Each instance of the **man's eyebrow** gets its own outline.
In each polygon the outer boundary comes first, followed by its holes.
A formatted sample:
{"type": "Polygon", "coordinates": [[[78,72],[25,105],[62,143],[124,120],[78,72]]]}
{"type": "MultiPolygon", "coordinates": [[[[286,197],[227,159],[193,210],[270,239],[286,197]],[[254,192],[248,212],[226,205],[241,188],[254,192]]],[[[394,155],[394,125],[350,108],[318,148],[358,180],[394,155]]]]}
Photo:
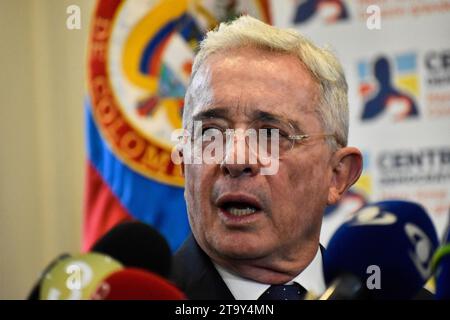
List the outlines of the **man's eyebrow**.
{"type": "Polygon", "coordinates": [[[197,121],[212,118],[217,118],[228,119],[228,116],[229,112],[227,108],[211,108],[200,112],[196,114],[191,118],[195,121],[197,121]]]}
{"type": "Polygon", "coordinates": [[[297,132],[301,132],[302,131],[298,125],[294,122],[290,120],[286,117],[278,115],[276,115],[272,113],[264,111],[257,110],[253,112],[252,117],[255,121],[256,120],[271,122],[275,122],[279,123],[282,122],[291,124],[297,132]]]}
{"type": "MultiPolygon", "coordinates": [[[[302,132],[302,131],[298,124],[288,119],[290,118],[281,115],[277,115],[266,111],[256,110],[250,113],[250,121],[256,121],[254,120],[265,121],[275,123],[288,123],[292,125],[297,132],[302,132]]],[[[200,112],[196,114],[192,117],[192,121],[197,121],[209,119],[222,119],[229,120],[229,109],[224,107],[217,108],[211,108],[200,112]]]]}
{"type": "Polygon", "coordinates": [[[282,122],[284,121],[282,117],[272,114],[273,113],[257,110],[255,110],[252,114],[252,119],[255,120],[267,121],[278,122],[282,122]]]}

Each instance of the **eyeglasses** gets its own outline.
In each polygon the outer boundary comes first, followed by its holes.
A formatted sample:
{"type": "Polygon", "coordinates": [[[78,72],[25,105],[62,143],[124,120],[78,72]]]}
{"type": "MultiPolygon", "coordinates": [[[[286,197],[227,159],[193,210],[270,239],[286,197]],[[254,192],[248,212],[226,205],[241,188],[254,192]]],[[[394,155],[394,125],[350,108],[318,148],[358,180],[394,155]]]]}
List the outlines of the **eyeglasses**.
{"type": "MultiPolygon", "coordinates": [[[[324,133],[312,134],[298,134],[291,123],[279,120],[272,120],[268,121],[260,120],[256,120],[250,123],[246,130],[229,128],[223,124],[224,121],[213,119],[208,119],[200,121],[195,121],[192,127],[187,130],[187,135],[183,138],[187,138],[195,144],[201,146],[202,151],[210,151],[210,155],[214,157],[218,156],[217,151],[220,146],[230,148],[236,142],[240,142],[245,141],[250,153],[259,157],[266,157],[275,158],[282,157],[289,153],[296,145],[303,145],[317,138],[336,138],[333,134],[324,133]]],[[[223,157],[223,153],[218,157],[223,157]]]]}

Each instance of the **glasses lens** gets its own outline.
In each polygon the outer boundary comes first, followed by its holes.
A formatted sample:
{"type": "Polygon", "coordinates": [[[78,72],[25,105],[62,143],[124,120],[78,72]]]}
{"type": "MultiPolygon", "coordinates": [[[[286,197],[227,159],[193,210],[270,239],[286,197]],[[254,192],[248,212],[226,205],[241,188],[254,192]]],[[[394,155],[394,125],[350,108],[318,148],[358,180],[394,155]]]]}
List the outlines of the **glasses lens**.
{"type": "Polygon", "coordinates": [[[245,153],[242,157],[246,158],[250,161],[254,161],[267,159],[275,159],[287,153],[293,148],[294,142],[290,137],[296,134],[294,128],[290,123],[277,120],[261,121],[263,120],[256,120],[250,124],[246,130],[238,129],[234,130],[217,126],[210,123],[196,123],[191,130],[190,138],[194,145],[197,145],[204,157],[213,158],[220,162],[227,152],[232,148],[237,148],[245,153]],[[246,144],[249,148],[244,148],[246,144]],[[242,144],[240,148],[238,144],[242,144]]]}
{"type": "Polygon", "coordinates": [[[283,155],[292,149],[293,145],[293,141],[288,137],[296,133],[291,124],[279,121],[267,122],[255,121],[251,127],[253,130],[252,136],[255,142],[249,141],[249,148],[260,157],[265,158],[276,158],[283,155]]]}

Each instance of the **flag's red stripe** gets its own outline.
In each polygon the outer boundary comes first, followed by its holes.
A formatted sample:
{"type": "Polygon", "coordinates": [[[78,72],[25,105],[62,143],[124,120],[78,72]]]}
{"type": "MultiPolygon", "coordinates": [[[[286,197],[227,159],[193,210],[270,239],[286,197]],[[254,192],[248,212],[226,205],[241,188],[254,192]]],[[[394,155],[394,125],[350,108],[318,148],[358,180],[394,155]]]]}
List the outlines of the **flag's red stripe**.
{"type": "Polygon", "coordinates": [[[93,244],[97,240],[111,228],[120,222],[124,221],[133,220],[131,216],[121,204],[117,198],[112,192],[108,185],[104,181],[98,172],[88,159],[86,162],[86,182],[84,208],[84,224],[83,251],[88,251],[93,244]]]}

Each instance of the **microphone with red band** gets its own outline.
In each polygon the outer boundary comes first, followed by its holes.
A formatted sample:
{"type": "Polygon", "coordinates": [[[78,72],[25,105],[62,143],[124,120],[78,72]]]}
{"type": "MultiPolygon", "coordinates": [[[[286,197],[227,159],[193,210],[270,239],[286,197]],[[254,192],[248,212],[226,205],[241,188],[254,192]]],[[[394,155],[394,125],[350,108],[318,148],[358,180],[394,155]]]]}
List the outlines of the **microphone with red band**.
{"type": "Polygon", "coordinates": [[[92,296],[92,300],[187,300],[186,296],[180,290],[163,278],[153,273],[147,272],[143,270],[134,268],[126,268],[111,274],[102,281],[92,296]]]}

